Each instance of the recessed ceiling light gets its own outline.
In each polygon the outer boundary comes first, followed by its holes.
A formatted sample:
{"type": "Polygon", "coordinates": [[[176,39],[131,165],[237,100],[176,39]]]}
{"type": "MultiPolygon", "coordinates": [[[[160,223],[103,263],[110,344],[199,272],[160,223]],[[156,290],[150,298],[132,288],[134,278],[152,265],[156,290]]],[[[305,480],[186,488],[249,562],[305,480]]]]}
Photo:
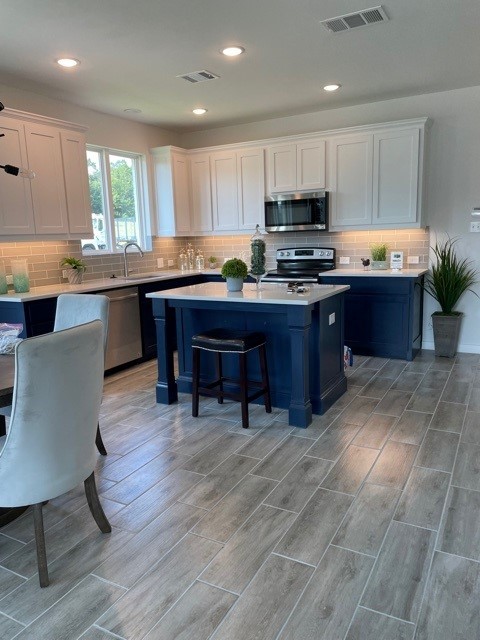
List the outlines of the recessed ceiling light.
{"type": "Polygon", "coordinates": [[[246,50],[242,47],[238,46],[230,46],[221,50],[221,53],[228,57],[234,57],[242,54],[246,50]]]}
{"type": "Polygon", "coordinates": [[[127,108],[123,110],[126,113],[137,114],[142,113],[142,110],[141,110],[137,108],[127,108]]]}
{"type": "Polygon", "coordinates": [[[330,84],[323,87],[325,91],[326,91],[332,92],[337,90],[342,86],[339,84],[330,84]]]}
{"type": "Polygon", "coordinates": [[[67,68],[72,68],[80,64],[80,61],[76,59],[70,58],[60,58],[62,59],[57,59],[56,62],[61,66],[67,68]]]}
{"type": "Polygon", "coordinates": [[[207,111],[207,109],[203,108],[194,108],[192,112],[196,115],[204,115],[207,111]]]}

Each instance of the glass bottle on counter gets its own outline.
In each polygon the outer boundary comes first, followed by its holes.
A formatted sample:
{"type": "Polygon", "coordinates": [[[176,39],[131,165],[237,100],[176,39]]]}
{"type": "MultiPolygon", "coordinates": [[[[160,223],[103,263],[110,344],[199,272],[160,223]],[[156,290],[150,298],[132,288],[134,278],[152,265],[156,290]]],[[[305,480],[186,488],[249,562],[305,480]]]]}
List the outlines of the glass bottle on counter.
{"type": "Polygon", "coordinates": [[[250,273],[255,278],[257,291],[258,291],[261,278],[266,273],[265,264],[265,258],[266,244],[259,229],[259,225],[257,224],[255,233],[251,238],[250,242],[251,246],[251,266],[250,273]]]}
{"type": "Polygon", "coordinates": [[[186,251],[183,247],[180,251],[179,256],[179,269],[185,272],[188,268],[188,258],[186,252],[186,251]]]}
{"type": "Polygon", "coordinates": [[[193,247],[191,243],[188,243],[187,246],[186,254],[187,254],[188,267],[189,271],[194,269],[195,256],[195,252],[193,247]]]}
{"type": "Polygon", "coordinates": [[[28,270],[28,264],[26,259],[17,259],[11,261],[12,274],[13,278],[14,291],[17,293],[22,293],[29,292],[30,288],[30,284],[28,270]]]}
{"type": "Polygon", "coordinates": [[[197,253],[195,263],[196,269],[200,271],[204,270],[205,266],[205,262],[203,254],[201,250],[198,250],[197,253]]]}

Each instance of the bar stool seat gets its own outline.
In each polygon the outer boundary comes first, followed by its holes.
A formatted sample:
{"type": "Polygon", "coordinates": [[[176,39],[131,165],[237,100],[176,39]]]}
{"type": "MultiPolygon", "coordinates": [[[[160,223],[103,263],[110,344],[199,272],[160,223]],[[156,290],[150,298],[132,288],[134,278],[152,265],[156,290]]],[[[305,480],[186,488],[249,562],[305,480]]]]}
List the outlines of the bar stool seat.
{"type": "Polygon", "coordinates": [[[199,395],[203,395],[217,398],[221,405],[225,397],[241,402],[243,428],[248,428],[249,424],[248,409],[248,403],[264,395],[266,412],[271,414],[271,403],[265,345],[267,340],[263,333],[221,328],[217,328],[192,336],[193,361],[192,382],[192,416],[197,417],[199,408],[199,395]],[[200,386],[200,355],[202,350],[214,352],[216,356],[216,380],[200,386]],[[222,365],[222,353],[236,353],[239,357],[239,379],[232,379],[223,376],[222,365]],[[248,381],[247,376],[246,356],[248,352],[258,349],[262,381],[248,381]],[[239,386],[239,393],[224,390],[224,382],[233,382],[239,386]],[[259,389],[249,395],[249,387],[254,387],[259,389]]]}

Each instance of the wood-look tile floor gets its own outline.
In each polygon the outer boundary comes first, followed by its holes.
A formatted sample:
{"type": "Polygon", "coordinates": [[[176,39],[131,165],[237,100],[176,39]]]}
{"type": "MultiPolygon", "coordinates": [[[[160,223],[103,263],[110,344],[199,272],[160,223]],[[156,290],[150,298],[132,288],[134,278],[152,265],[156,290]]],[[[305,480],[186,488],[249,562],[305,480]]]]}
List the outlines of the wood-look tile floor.
{"type": "Polygon", "coordinates": [[[356,356],[354,367],[348,371],[349,391],[323,416],[316,416],[308,430],[290,428],[285,410],[266,414],[262,406],[251,406],[251,429],[242,430],[238,404],[201,400],[200,418],[191,418],[189,395],[170,407],[155,404],[155,362],[148,363],[107,378],[100,422],[109,457],[98,457],[97,479],[103,504],[113,528],[111,535],[101,535],[89,513],[81,487],[45,506],[46,537],[51,583],[45,590],[38,586],[32,517],[29,512],[0,531],[0,639],[71,640],[143,640],[277,640],[476,640],[480,634],[480,355],[458,355],[455,360],[436,359],[427,351],[410,362],[356,356]]]}

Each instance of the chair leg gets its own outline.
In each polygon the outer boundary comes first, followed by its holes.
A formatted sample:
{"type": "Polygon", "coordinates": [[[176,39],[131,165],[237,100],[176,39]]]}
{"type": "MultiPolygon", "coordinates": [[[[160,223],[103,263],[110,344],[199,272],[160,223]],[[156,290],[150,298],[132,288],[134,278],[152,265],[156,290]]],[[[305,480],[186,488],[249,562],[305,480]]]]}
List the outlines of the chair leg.
{"type": "Polygon", "coordinates": [[[248,385],[247,374],[246,357],[246,353],[239,353],[239,362],[240,384],[240,396],[242,419],[242,428],[249,428],[248,401],[248,385]]]}
{"type": "Polygon", "coordinates": [[[198,417],[199,409],[199,393],[200,371],[200,349],[194,347],[192,350],[192,417],[198,417]]]}
{"type": "Polygon", "coordinates": [[[259,346],[259,354],[261,373],[262,377],[262,381],[265,393],[264,397],[265,407],[267,413],[271,413],[272,411],[270,392],[269,380],[267,363],[266,354],[266,349],[265,345],[259,346]]]}
{"type": "Polygon", "coordinates": [[[104,512],[99,499],[96,486],[94,472],[84,481],[85,492],[88,504],[93,517],[102,533],[111,533],[111,526],[104,512]]]}
{"type": "Polygon", "coordinates": [[[97,447],[97,449],[102,456],[106,456],[107,452],[102,439],[100,430],[99,425],[98,423],[97,425],[97,429],[95,442],[97,447]]]}
{"type": "Polygon", "coordinates": [[[220,380],[219,389],[218,404],[223,404],[223,379],[222,381],[223,376],[222,357],[221,352],[216,352],[216,369],[217,379],[220,380]]]}
{"type": "Polygon", "coordinates": [[[36,545],[39,580],[41,588],[49,586],[49,581],[47,561],[42,510],[43,505],[41,502],[33,505],[34,524],[36,545]]]}

